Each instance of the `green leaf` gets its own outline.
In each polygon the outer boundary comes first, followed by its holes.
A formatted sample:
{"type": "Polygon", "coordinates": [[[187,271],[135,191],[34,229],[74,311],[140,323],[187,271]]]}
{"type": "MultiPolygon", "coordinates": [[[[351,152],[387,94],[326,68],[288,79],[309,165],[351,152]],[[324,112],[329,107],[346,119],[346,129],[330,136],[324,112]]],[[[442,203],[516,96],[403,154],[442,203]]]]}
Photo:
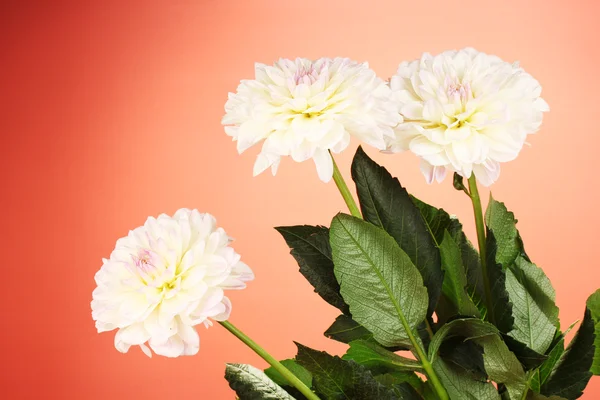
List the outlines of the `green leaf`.
{"type": "MultiPolygon", "coordinates": [[[[462,224],[455,218],[450,216],[445,210],[437,208],[425,203],[414,197],[411,197],[413,202],[419,209],[437,245],[442,244],[446,229],[450,233],[454,240],[460,246],[462,261],[467,275],[468,289],[468,294],[475,304],[483,307],[482,300],[484,297],[483,278],[481,269],[480,258],[478,253],[466,237],[462,229],[462,224]]],[[[436,310],[439,320],[445,321],[446,319],[436,310]]],[[[444,280],[447,280],[445,275],[444,280]]]]}
{"type": "Polygon", "coordinates": [[[550,346],[560,325],[558,317],[558,308],[555,304],[555,292],[549,280],[541,269],[531,262],[524,252],[523,244],[516,226],[516,221],[513,213],[508,211],[504,204],[491,197],[486,214],[486,223],[493,239],[488,252],[488,262],[493,284],[494,298],[496,302],[494,311],[495,322],[502,332],[510,336],[515,341],[507,340],[508,345],[528,368],[536,367],[536,363],[543,362],[543,356],[550,346]],[[509,310],[513,320],[507,316],[509,310]]]}
{"type": "Polygon", "coordinates": [[[394,353],[371,341],[363,340],[358,340],[350,343],[350,347],[341,359],[354,361],[357,363],[363,365],[375,373],[382,373],[394,370],[401,371],[410,371],[421,370],[422,366],[418,361],[401,356],[394,353]]]}
{"type": "Polygon", "coordinates": [[[487,380],[487,375],[483,360],[483,348],[474,341],[470,340],[466,341],[460,337],[454,337],[443,341],[439,349],[439,355],[446,363],[464,371],[475,379],[482,380],[487,380]]]}
{"type": "MultiPolygon", "coordinates": [[[[519,361],[502,340],[499,332],[495,326],[479,319],[471,318],[469,319],[457,319],[442,326],[434,336],[431,342],[429,350],[429,359],[435,362],[439,357],[438,351],[444,341],[457,337],[475,342],[483,348],[483,364],[486,372],[493,381],[505,384],[510,394],[511,399],[523,393],[526,387],[526,378],[525,373],[519,361]]],[[[444,365],[449,366],[445,360],[444,365]]],[[[454,368],[455,373],[458,368],[454,368]]],[[[469,376],[463,373],[462,375],[469,376]]]]}
{"type": "Polygon", "coordinates": [[[545,314],[527,289],[520,283],[518,279],[510,269],[506,269],[506,289],[513,304],[514,328],[507,334],[518,341],[527,345],[527,347],[538,353],[542,354],[546,352],[553,340],[556,330],[555,323],[545,314]]]}
{"type": "Polygon", "coordinates": [[[445,273],[442,290],[443,294],[455,305],[455,315],[479,317],[479,311],[467,293],[466,289],[467,285],[467,279],[462,260],[462,256],[460,248],[456,242],[446,230],[444,238],[440,246],[440,251],[443,268],[445,273]]]}
{"type": "Polygon", "coordinates": [[[398,398],[393,391],[378,382],[366,368],[352,361],[347,361],[335,356],[330,355],[324,352],[311,349],[296,342],[298,347],[297,362],[313,374],[314,388],[323,400],[333,399],[364,400],[376,399],[389,400],[395,400],[398,398]]]}
{"type": "Polygon", "coordinates": [[[433,365],[435,371],[446,390],[451,400],[500,400],[500,397],[494,386],[490,382],[473,379],[470,375],[466,374],[464,371],[446,363],[442,358],[437,358],[433,365]]]}
{"type": "Polygon", "coordinates": [[[325,331],[324,335],[329,338],[347,344],[353,341],[363,339],[369,339],[373,337],[372,333],[361,325],[356,322],[350,317],[346,315],[341,315],[336,318],[334,323],[325,331]]]}
{"type": "Polygon", "coordinates": [[[556,338],[547,355],[547,358],[535,372],[530,382],[530,387],[535,391],[539,393],[541,387],[546,381],[551,374],[564,352],[564,341],[565,337],[575,325],[577,323],[575,322],[569,326],[565,332],[561,334],[556,338]]]}
{"type": "MultiPolygon", "coordinates": [[[[281,361],[281,365],[282,364],[308,387],[312,387],[312,376],[308,370],[301,366],[293,359],[287,359],[281,361]]],[[[267,376],[277,384],[283,387],[291,385],[285,378],[276,370],[271,366],[264,371],[267,376]]]]}
{"type": "Polygon", "coordinates": [[[384,229],[393,237],[402,249],[410,258],[421,274],[429,296],[428,309],[428,315],[432,314],[440,295],[443,278],[439,252],[418,209],[407,192],[400,184],[397,178],[393,178],[389,172],[369,158],[359,146],[352,164],[352,177],[356,184],[358,196],[362,211],[365,220],[384,229]]]}
{"type": "Polygon", "coordinates": [[[395,392],[399,399],[406,400],[423,400],[423,397],[420,393],[424,390],[425,384],[414,372],[394,372],[375,376],[376,380],[383,385],[391,389],[395,392]]]}
{"type": "Polygon", "coordinates": [[[493,300],[493,308],[487,312],[492,315],[494,323],[502,333],[508,333],[513,329],[514,319],[512,315],[512,303],[506,288],[506,277],[505,270],[502,265],[496,261],[497,245],[495,234],[488,228],[486,234],[486,257],[488,273],[491,286],[491,292],[493,300]]]}
{"type": "Polygon", "coordinates": [[[264,373],[260,370],[252,366],[244,364],[226,364],[226,368],[225,377],[231,387],[242,400],[295,400],[286,391],[274,382],[264,373]]]}
{"type": "Polygon", "coordinates": [[[513,213],[508,211],[506,207],[503,203],[497,201],[490,195],[489,203],[486,211],[485,220],[486,226],[493,232],[497,245],[495,257],[496,262],[505,267],[511,264],[521,252],[521,242],[519,234],[516,228],[516,221],[513,213]]]}
{"type": "Polygon", "coordinates": [[[553,396],[547,397],[538,393],[532,392],[530,391],[527,396],[526,400],[568,400],[564,398],[557,396],[553,396]]]}
{"type": "Polygon", "coordinates": [[[502,338],[509,348],[517,357],[526,370],[531,370],[539,367],[542,363],[546,361],[548,357],[546,355],[537,353],[529,348],[524,344],[520,342],[508,335],[503,333],[502,338]]]}
{"type": "Polygon", "coordinates": [[[587,307],[590,311],[590,313],[595,325],[595,340],[594,342],[595,350],[591,372],[595,375],[600,375],[600,289],[593,294],[588,298],[587,303],[587,307]]]}
{"type": "Polygon", "coordinates": [[[588,299],[583,320],[579,328],[577,333],[563,354],[560,360],[547,380],[541,387],[541,394],[548,396],[554,395],[564,397],[568,399],[575,399],[580,397],[588,382],[592,375],[591,369],[593,368],[595,347],[594,343],[595,339],[595,322],[593,316],[592,307],[596,313],[600,292],[599,290],[588,299]]]}
{"type": "Polygon", "coordinates": [[[341,295],[349,306],[353,319],[373,333],[374,340],[387,347],[405,345],[409,340],[414,343],[413,330],[426,318],[427,306],[427,290],[423,285],[421,275],[409,258],[390,235],[383,230],[367,222],[348,215],[338,214],[332,221],[330,235],[334,264],[334,271],[341,288],[341,295]]]}
{"type": "Polygon", "coordinates": [[[443,325],[435,334],[430,344],[429,351],[429,358],[432,362],[437,358],[439,350],[443,342],[449,339],[458,337],[465,340],[475,339],[490,336],[498,335],[498,329],[491,324],[476,318],[465,318],[461,319],[457,319],[443,325]]]}
{"type": "Polygon", "coordinates": [[[282,236],[291,250],[291,254],[296,260],[300,268],[301,273],[315,289],[315,292],[319,294],[323,299],[346,314],[348,313],[348,307],[343,300],[339,293],[339,285],[335,278],[329,240],[329,232],[328,228],[321,226],[312,226],[305,225],[301,226],[295,226],[279,227],[275,228],[282,236]]]}

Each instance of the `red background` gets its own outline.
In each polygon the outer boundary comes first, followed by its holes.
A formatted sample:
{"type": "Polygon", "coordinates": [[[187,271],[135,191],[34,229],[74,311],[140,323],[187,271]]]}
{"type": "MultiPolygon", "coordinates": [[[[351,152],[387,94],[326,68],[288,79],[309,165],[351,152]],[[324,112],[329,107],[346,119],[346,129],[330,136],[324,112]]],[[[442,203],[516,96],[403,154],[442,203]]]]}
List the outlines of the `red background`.
{"type": "MultiPolygon", "coordinates": [[[[472,46],[508,60],[517,60],[542,83],[550,108],[540,132],[517,160],[504,166],[500,180],[493,188],[495,197],[506,202],[516,214],[529,253],[554,281],[564,327],[583,316],[585,298],[600,286],[600,273],[597,266],[598,184],[596,163],[600,136],[596,121],[599,88],[598,17],[600,6],[588,1],[407,1],[212,1],[188,2],[41,3],[3,2],[1,7],[0,104],[2,196],[2,264],[1,397],[13,399],[165,399],[234,399],[222,376],[225,362],[246,362],[263,368],[265,363],[220,327],[201,329],[201,350],[197,356],[177,359],[147,358],[137,348],[124,356],[113,349],[113,334],[96,334],[89,307],[94,275],[118,239],[149,216],[189,206],[216,215],[221,226],[237,239],[234,246],[258,276],[245,292],[234,293],[232,321],[280,359],[294,356],[293,339],[315,348],[341,352],[345,348],[321,336],[337,313],[316,296],[300,274],[284,243],[271,226],[307,223],[326,224],[344,205],[333,184],[320,183],[312,163],[297,164],[285,159],[276,178],[265,174],[252,179],[253,154],[239,156],[220,125],[225,99],[242,78],[252,78],[254,61],[269,63],[280,57],[346,56],[368,62],[384,78],[393,73],[400,61],[418,58],[422,52],[472,46]]],[[[451,181],[427,187],[412,155],[383,156],[368,148],[367,152],[386,165],[414,194],[459,215],[473,238],[471,210],[465,196],[451,188],[451,181]]],[[[600,379],[594,377],[583,399],[600,398],[600,379]]],[[[347,177],[351,148],[337,160],[347,177]]]]}

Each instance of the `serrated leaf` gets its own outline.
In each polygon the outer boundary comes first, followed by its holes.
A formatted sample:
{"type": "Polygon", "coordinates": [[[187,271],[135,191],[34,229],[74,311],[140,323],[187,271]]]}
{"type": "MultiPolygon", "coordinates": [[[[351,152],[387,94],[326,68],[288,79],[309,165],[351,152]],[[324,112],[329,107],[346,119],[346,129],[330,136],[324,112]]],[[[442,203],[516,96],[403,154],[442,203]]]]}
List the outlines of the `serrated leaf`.
{"type": "Polygon", "coordinates": [[[595,326],[595,338],[594,342],[595,350],[591,371],[595,375],[600,375],[600,289],[593,294],[588,298],[587,303],[587,307],[590,311],[591,316],[595,326]]]}
{"type": "Polygon", "coordinates": [[[486,249],[487,253],[486,257],[488,273],[491,287],[491,293],[493,300],[493,306],[491,310],[488,310],[488,314],[491,314],[491,319],[501,332],[506,333],[510,332],[513,328],[514,319],[512,315],[512,303],[506,288],[506,275],[502,264],[496,261],[497,244],[495,234],[488,228],[486,234],[486,249]]]}
{"type": "MultiPolygon", "coordinates": [[[[308,387],[312,387],[312,376],[309,371],[304,368],[297,363],[294,359],[287,359],[281,361],[281,365],[282,364],[308,387]]],[[[283,387],[291,385],[277,370],[272,367],[269,367],[264,371],[267,376],[277,384],[283,387]]]]}
{"type": "Polygon", "coordinates": [[[495,256],[495,261],[505,267],[512,263],[521,252],[521,244],[519,234],[516,228],[516,221],[513,213],[508,211],[506,207],[503,203],[496,201],[491,195],[485,216],[485,222],[487,227],[493,232],[497,245],[497,250],[495,256]]]}
{"type": "Polygon", "coordinates": [[[540,354],[534,351],[529,348],[524,344],[520,342],[508,335],[503,333],[502,338],[509,348],[517,357],[525,368],[527,371],[534,369],[538,367],[547,360],[547,356],[543,354],[540,354]]]}
{"type": "Polygon", "coordinates": [[[514,328],[507,334],[520,342],[528,346],[527,347],[540,354],[544,354],[552,342],[556,331],[556,326],[542,310],[525,286],[522,285],[511,269],[506,269],[506,289],[513,304],[512,310],[514,319],[514,328]]]}
{"type": "MultiPolygon", "coordinates": [[[[472,318],[468,319],[457,319],[442,326],[434,336],[429,349],[429,357],[433,362],[439,358],[438,353],[442,343],[451,338],[459,337],[463,339],[475,342],[483,348],[483,362],[486,373],[492,380],[505,385],[510,393],[511,399],[523,393],[526,387],[526,378],[525,373],[519,361],[502,340],[499,332],[495,326],[479,319],[472,318]]],[[[468,377],[468,374],[461,374],[468,377]]]]}
{"type": "MultiPolygon", "coordinates": [[[[446,230],[449,232],[454,240],[460,247],[463,265],[466,272],[468,285],[468,294],[475,304],[484,308],[482,300],[484,296],[483,280],[479,255],[464,233],[461,224],[458,219],[451,217],[445,210],[434,207],[416,198],[411,196],[413,202],[419,209],[437,245],[441,244],[446,230]]],[[[443,316],[438,315],[438,319],[445,320],[443,316]]]]}
{"type": "Polygon", "coordinates": [[[322,226],[315,226],[303,225],[301,226],[295,226],[279,227],[275,228],[282,236],[291,250],[291,254],[296,260],[300,268],[300,272],[309,282],[323,299],[346,314],[349,312],[348,307],[343,300],[339,293],[339,285],[335,277],[333,270],[333,263],[331,255],[331,250],[329,242],[329,229],[322,226]]]}
{"type": "Polygon", "coordinates": [[[458,245],[446,229],[443,240],[439,247],[440,251],[443,268],[445,273],[442,290],[444,295],[455,307],[455,315],[466,316],[474,316],[479,317],[479,311],[467,293],[467,278],[463,264],[461,251],[458,245]]]}
{"type": "Polygon", "coordinates": [[[274,382],[264,373],[260,370],[252,366],[244,364],[226,364],[226,368],[225,377],[231,387],[242,400],[295,400],[286,391],[274,382]]]}
{"type": "Polygon", "coordinates": [[[374,336],[371,332],[355,321],[350,316],[344,315],[339,315],[332,325],[325,331],[324,335],[329,338],[347,344],[355,340],[366,339],[372,338],[374,336]]]}
{"type": "Polygon", "coordinates": [[[474,379],[469,375],[464,372],[464,370],[458,369],[448,364],[442,358],[437,358],[433,365],[435,371],[446,390],[451,400],[500,400],[500,396],[493,385],[489,382],[474,379]]]}
{"type": "Polygon", "coordinates": [[[494,276],[490,279],[495,287],[494,300],[500,299],[494,312],[501,312],[500,316],[494,315],[496,324],[502,332],[515,340],[506,340],[510,347],[527,368],[536,368],[543,360],[543,356],[551,344],[560,325],[558,317],[558,308],[555,304],[555,292],[549,280],[541,269],[531,262],[525,254],[520,236],[516,226],[514,214],[508,210],[504,204],[491,197],[486,214],[486,223],[495,243],[489,245],[493,248],[488,251],[488,268],[494,276]],[[508,309],[512,316],[512,327],[507,314],[508,309]],[[506,293],[501,290],[503,285],[506,293]],[[491,251],[495,251],[492,258],[491,251]]]}
{"type": "Polygon", "coordinates": [[[564,397],[568,399],[575,399],[581,396],[588,382],[592,375],[591,369],[593,365],[595,348],[594,344],[595,338],[595,325],[590,305],[594,308],[600,292],[596,292],[588,300],[583,320],[575,336],[563,354],[560,360],[547,380],[542,386],[540,391],[543,395],[550,396],[554,395],[564,397]]]}
{"type": "Polygon", "coordinates": [[[387,347],[405,345],[413,335],[412,331],[425,319],[427,310],[427,290],[423,285],[421,275],[409,258],[392,237],[383,230],[367,222],[348,215],[338,214],[332,221],[330,235],[334,264],[334,271],[341,288],[340,293],[350,308],[353,319],[370,331],[377,342],[387,347]]]}
{"type": "Polygon", "coordinates": [[[325,400],[336,399],[370,400],[370,399],[393,400],[398,399],[394,392],[378,382],[366,368],[352,361],[347,361],[335,356],[330,355],[324,352],[311,349],[296,342],[298,349],[298,353],[296,357],[297,362],[313,374],[314,388],[321,398],[325,400]]]}
{"type": "Polygon", "coordinates": [[[384,229],[394,238],[400,247],[410,258],[421,274],[423,282],[428,291],[428,315],[432,315],[440,295],[443,278],[439,253],[418,208],[414,204],[408,193],[400,184],[397,178],[393,178],[387,170],[370,159],[359,146],[352,163],[352,177],[356,184],[358,197],[363,215],[365,220],[384,229]]]}
{"type": "Polygon", "coordinates": [[[392,371],[419,371],[423,368],[418,361],[401,356],[394,353],[371,341],[365,340],[359,340],[350,342],[350,346],[346,353],[342,356],[342,359],[355,361],[357,363],[363,365],[375,373],[382,373],[392,371]]]}

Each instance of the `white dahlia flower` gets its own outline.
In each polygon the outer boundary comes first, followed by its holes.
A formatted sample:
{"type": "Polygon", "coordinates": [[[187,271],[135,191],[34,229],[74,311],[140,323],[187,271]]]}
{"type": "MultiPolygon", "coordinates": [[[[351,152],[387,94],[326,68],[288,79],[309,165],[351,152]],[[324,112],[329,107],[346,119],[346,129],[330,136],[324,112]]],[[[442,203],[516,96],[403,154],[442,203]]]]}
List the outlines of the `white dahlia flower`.
{"type": "Polygon", "coordinates": [[[299,58],[294,61],[282,59],[271,66],[256,63],[254,80],[245,80],[241,82],[235,94],[231,93],[225,107],[226,114],[222,119],[226,133],[236,141],[239,153],[264,140],[261,151],[254,166],[254,175],[258,175],[269,167],[276,173],[281,156],[291,156],[293,160],[300,162],[313,158],[320,180],[327,182],[332,178],[333,166],[329,151],[338,153],[348,147],[351,135],[379,149],[385,149],[386,137],[393,138],[393,127],[401,121],[397,106],[391,100],[391,91],[384,81],[377,77],[374,71],[369,68],[367,63],[358,63],[344,58],[310,60],[299,58]]]}
{"type": "Polygon", "coordinates": [[[231,240],[222,228],[217,228],[215,218],[209,214],[201,214],[196,210],[180,209],[171,217],[163,214],[157,218],[149,217],[144,225],[129,232],[129,236],[119,239],[109,259],[104,259],[103,265],[94,277],[98,287],[93,291],[92,314],[98,333],[118,329],[115,338],[115,347],[122,352],[127,352],[132,345],[139,345],[145,354],[151,356],[150,348],[157,354],[170,357],[196,354],[199,349],[199,337],[193,326],[202,323],[208,327],[213,323],[209,320],[223,321],[229,318],[232,303],[224,295],[224,289],[245,289],[245,282],[254,279],[251,269],[240,260],[240,256],[229,245],[231,240]]]}
{"type": "Polygon", "coordinates": [[[500,172],[500,163],[515,159],[525,143],[527,135],[536,132],[541,125],[543,113],[549,110],[547,103],[540,97],[541,87],[537,81],[516,64],[506,63],[496,56],[488,55],[469,48],[458,51],[448,51],[435,56],[425,53],[420,60],[401,63],[396,75],[391,78],[390,86],[404,120],[396,129],[396,137],[388,142],[388,150],[395,152],[409,149],[422,159],[421,169],[429,182],[442,181],[448,171],[454,171],[467,179],[474,173],[478,181],[487,186],[497,180],[500,172]]]}

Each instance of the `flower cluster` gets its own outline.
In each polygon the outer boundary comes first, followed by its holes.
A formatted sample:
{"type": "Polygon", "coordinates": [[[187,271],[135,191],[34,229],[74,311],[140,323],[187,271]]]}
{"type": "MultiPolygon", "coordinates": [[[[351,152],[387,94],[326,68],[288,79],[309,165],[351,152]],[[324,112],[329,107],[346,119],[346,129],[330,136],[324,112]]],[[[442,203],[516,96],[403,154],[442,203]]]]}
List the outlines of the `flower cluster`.
{"type": "Polygon", "coordinates": [[[421,168],[429,183],[443,180],[448,171],[455,171],[467,179],[473,173],[482,184],[488,186],[497,180],[500,172],[500,163],[510,161],[517,157],[528,135],[538,130],[548,106],[541,96],[540,84],[516,64],[509,64],[496,57],[469,48],[458,51],[449,51],[435,56],[425,53],[420,60],[402,63],[387,86],[365,63],[360,64],[346,59],[280,60],[272,66],[256,64],[256,79],[242,81],[236,93],[230,95],[225,107],[226,114],[222,120],[227,134],[233,137],[240,153],[264,140],[254,167],[255,176],[271,166],[274,175],[282,156],[290,156],[298,162],[313,158],[320,178],[326,182],[332,177],[333,166],[329,151],[337,153],[347,148],[351,135],[379,149],[394,152],[410,150],[422,159],[421,168]]]}
{"type": "Polygon", "coordinates": [[[95,276],[97,287],[93,292],[92,315],[99,332],[118,330],[115,336],[115,347],[122,352],[127,352],[132,345],[139,345],[146,355],[151,356],[150,348],[157,354],[170,357],[197,354],[199,347],[199,337],[194,327],[199,324],[211,325],[210,319],[218,321],[227,320],[231,311],[231,304],[223,290],[245,288],[247,282],[254,278],[251,269],[240,260],[240,256],[229,245],[231,239],[222,228],[216,227],[216,219],[211,214],[201,214],[197,210],[179,209],[173,217],[162,214],[157,218],[150,217],[143,226],[130,231],[129,235],[118,240],[112,253],[95,276]]]}

